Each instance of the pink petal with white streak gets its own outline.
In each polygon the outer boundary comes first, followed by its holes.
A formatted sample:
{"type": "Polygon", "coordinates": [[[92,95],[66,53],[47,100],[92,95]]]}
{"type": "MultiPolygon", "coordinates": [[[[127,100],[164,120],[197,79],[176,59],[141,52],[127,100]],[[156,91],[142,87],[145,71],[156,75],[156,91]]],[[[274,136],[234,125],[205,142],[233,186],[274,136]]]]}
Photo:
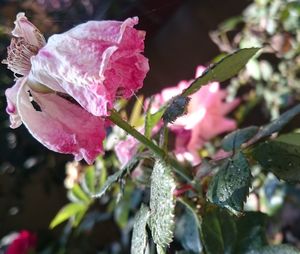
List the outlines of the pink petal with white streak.
{"type": "Polygon", "coordinates": [[[116,97],[122,96],[126,98],[130,97],[136,90],[142,87],[145,76],[149,69],[148,62],[146,58],[141,54],[144,48],[144,39],[145,33],[132,28],[138,22],[138,18],[129,18],[123,22],[111,21],[92,21],[79,25],[68,31],[62,34],[54,35],[50,37],[46,46],[41,49],[37,55],[31,58],[32,68],[31,72],[33,77],[39,82],[57,91],[65,92],[75,99],[81,106],[91,113],[98,116],[108,116],[108,110],[112,108],[115,101],[116,97]]]}
{"type": "Polygon", "coordinates": [[[41,111],[35,110],[31,103],[26,84],[23,84],[18,95],[17,106],[23,123],[35,138],[49,149],[60,153],[73,154],[76,160],[86,159],[87,163],[91,164],[99,154],[103,152],[102,142],[105,137],[104,121],[100,118],[92,115],[77,105],[72,103],[65,99],[60,97],[54,93],[50,94],[39,94],[30,90],[34,100],[40,106],[41,111]]]}
{"type": "Polygon", "coordinates": [[[43,36],[37,28],[29,21],[28,20],[24,13],[17,13],[17,18],[15,22],[15,27],[12,33],[13,36],[21,38],[24,38],[26,42],[38,48],[40,48],[45,45],[45,40],[43,36]]]}

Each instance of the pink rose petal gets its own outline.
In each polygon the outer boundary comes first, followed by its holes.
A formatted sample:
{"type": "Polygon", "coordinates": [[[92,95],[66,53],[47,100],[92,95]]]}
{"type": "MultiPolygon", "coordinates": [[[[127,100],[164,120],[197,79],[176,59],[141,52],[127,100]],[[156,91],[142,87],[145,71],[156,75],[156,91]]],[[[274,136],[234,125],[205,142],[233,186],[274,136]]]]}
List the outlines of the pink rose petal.
{"type": "Polygon", "coordinates": [[[17,95],[20,88],[25,81],[26,83],[26,79],[22,78],[18,79],[17,79],[16,83],[10,88],[6,89],[5,93],[7,101],[7,103],[6,112],[9,114],[10,118],[10,126],[11,128],[15,128],[19,127],[22,123],[21,119],[18,112],[17,105],[17,95]]]}
{"type": "Polygon", "coordinates": [[[145,33],[132,28],[138,22],[138,18],[129,18],[123,22],[113,21],[91,21],[80,25],[62,34],[54,35],[50,37],[46,46],[41,49],[37,55],[31,58],[32,68],[31,72],[34,77],[39,83],[43,84],[56,91],[65,92],[75,99],[81,106],[91,113],[98,116],[108,116],[108,110],[112,108],[116,97],[123,97],[128,98],[137,90],[142,87],[144,79],[149,68],[147,59],[141,53],[144,48],[143,44],[145,33]]]}
{"type": "Polygon", "coordinates": [[[17,13],[17,18],[15,22],[15,27],[12,33],[13,36],[21,38],[24,38],[26,42],[38,48],[40,48],[45,45],[45,40],[43,36],[37,28],[30,22],[28,20],[24,13],[17,13]]]}
{"type": "Polygon", "coordinates": [[[102,142],[105,137],[104,121],[100,118],[94,116],[87,112],[79,106],[53,93],[51,94],[41,94],[31,91],[34,101],[38,104],[42,111],[37,111],[31,104],[27,85],[23,84],[19,91],[17,105],[21,119],[24,124],[33,136],[44,145],[51,150],[62,153],[73,154],[76,160],[85,159],[90,165],[99,154],[103,152],[102,142]]]}

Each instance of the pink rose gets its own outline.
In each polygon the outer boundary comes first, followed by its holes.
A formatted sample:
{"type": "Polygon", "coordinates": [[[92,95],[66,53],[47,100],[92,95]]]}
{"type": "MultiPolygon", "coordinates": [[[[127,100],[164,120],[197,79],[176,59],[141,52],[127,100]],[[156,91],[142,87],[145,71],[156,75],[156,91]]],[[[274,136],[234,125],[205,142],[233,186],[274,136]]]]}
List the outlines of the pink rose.
{"type": "MultiPolygon", "coordinates": [[[[239,104],[239,100],[237,99],[231,102],[225,102],[226,95],[226,91],[220,89],[219,83],[214,82],[202,87],[202,88],[192,95],[187,110],[187,114],[180,117],[172,124],[170,125],[170,129],[177,134],[175,141],[175,154],[179,160],[189,160],[194,165],[200,163],[200,157],[198,151],[203,147],[204,143],[220,134],[234,130],[236,127],[236,122],[232,119],[227,118],[226,115],[231,111],[239,104]]],[[[188,87],[192,81],[181,81],[176,87],[166,88],[161,93],[155,96],[155,106],[157,109],[173,97],[181,93],[184,89],[188,87]]],[[[206,68],[198,65],[195,77],[199,77],[206,68]]]]}
{"type": "Polygon", "coordinates": [[[37,238],[35,234],[28,232],[30,231],[22,230],[24,231],[20,231],[18,235],[14,239],[7,248],[5,254],[28,254],[31,252],[30,251],[34,250],[37,244],[37,238]]]}
{"type": "MultiPolygon", "coordinates": [[[[186,114],[178,118],[173,124],[169,124],[169,128],[175,133],[175,147],[174,152],[178,160],[181,161],[187,160],[193,165],[199,164],[201,161],[199,154],[199,149],[201,149],[206,142],[220,134],[234,130],[236,127],[236,121],[225,116],[239,104],[239,100],[237,99],[231,102],[225,102],[226,95],[226,91],[220,89],[219,83],[214,82],[202,87],[199,91],[198,91],[192,95],[186,114]]],[[[189,86],[192,81],[180,81],[177,86],[163,89],[161,93],[154,96],[154,99],[150,109],[153,113],[156,111],[168,101],[175,96],[179,95],[183,90],[189,86]]],[[[115,148],[116,154],[122,165],[126,164],[137,151],[138,142],[133,137],[127,137],[127,139],[119,142],[115,148]]],[[[204,67],[199,66],[196,71],[196,78],[200,76],[205,69],[204,67]]],[[[159,129],[162,123],[159,123],[154,129],[153,133],[156,133],[159,129]]],[[[146,101],[146,107],[148,107],[149,101],[146,101]]]]}
{"type": "Polygon", "coordinates": [[[103,152],[102,142],[105,137],[105,121],[103,117],[109,116],[109,110],[113,108],[115,100],[119,97],[128,98],[143,85],[143,80],[149,68],[147,59],[141,54],[144,48],[144,40],[145,32],[136,30],[132,27],[138,23],[138,18],[129,18],[123,22],[113,21],[92,21],[79,25],[64,33],[51,36],[46,44],[43,36],[35,26],[29,22],[23,13],[19,13],[15,22],[16,26],[12,33],[14,37],[8,50],[8,57],[4,62],[17,76],[15,86],[6,90],[7,104],[7,112],[10,116],[11,127],[16,128],[23,123],[34,137],[48,148],[56,152],[73,154],[76,160],[84,159],[89,163],[93,163],[97,155],[103,152]]]}

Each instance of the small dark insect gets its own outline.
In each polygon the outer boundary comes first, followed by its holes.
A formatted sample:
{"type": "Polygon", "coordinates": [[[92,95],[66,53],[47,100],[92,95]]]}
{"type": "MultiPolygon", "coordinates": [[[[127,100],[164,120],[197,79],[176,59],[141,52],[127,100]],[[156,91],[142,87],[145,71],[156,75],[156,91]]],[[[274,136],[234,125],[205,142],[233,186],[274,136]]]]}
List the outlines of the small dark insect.
{"type": "Polygon", "coordinates": [[[189,97],[181,96],[176,96],[178,97],[174,97],[170,102],[169,105],[164,113],[162,117],[165,124],[174,122],[176,119],[186,113],[188,104],[190,100],[190,98],[189,97]]]}

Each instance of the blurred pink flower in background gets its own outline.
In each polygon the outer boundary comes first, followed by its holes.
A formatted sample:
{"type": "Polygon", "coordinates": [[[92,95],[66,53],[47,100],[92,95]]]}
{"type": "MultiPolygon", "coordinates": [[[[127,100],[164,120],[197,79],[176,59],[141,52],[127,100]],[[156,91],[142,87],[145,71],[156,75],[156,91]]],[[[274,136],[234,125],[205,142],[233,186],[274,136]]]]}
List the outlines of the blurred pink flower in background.
{"type": "MultiPolygon", "coordinates": [[[[188,160],[194,165],[200,163],[201,160],[198,152],[206,142],[220,134],[234,130],[237,126],[235,120],[227,118],[226,115],[231,111],[239,104],[239,100],[237,99],[231,102],[225,102],[227,94],[225,90],[220,89],[220,84],[217,82],[213,82],[204,86],[190,97],[191,99],[188,106],[186,114],[179,118],[172,124],[170,124],[170,129],[176,134],[175,143],[175,148],[174,152],[179,160],[188,160]]],[[[176,87],[166,88],[159,94],[155,96],[155,107],[157,108],[161,106],[173,97],[180,94],[181,92],[191,84],[192,80],[190,81],[181,81],[176,87]]],[[[203,66],[197,66],[195,78],[197,78],[202,74],[205,69],[203,66]]]]}
{"type": "Polygon", "coordinates": [[[73,154],[76,160],[84,159],[89,163],[93,163],[97,155],[103,152],[102,142],[105,137],[105,121],[102,117],[109,116],[109,110],[113,108],[115,100],[120,97],[129,98],[138,89],[142,87],[145,76],[149,69],[148,61],[141,53],[144,48],[144,42],[145,32],[133,28],[138,22],[138,18],[129,18],[123,22],[113,21],[92,21],[79,25],[64,33],[51,36],[46,44],[43,36],[35,26],[29,22],[23,13],[19,13],[15,22],[15,28],[12,32],[14,37],[8,50],[8,58],[3,61],[16,75],[16,84],[11,88],[6,90],[7,104],[7,112],[10,116],[11,128],[17,128],[23,123],[34,137],[48,148],[56,152],[73,154]],[[37,104],[34,108],[33,103],[37,104]]]}
{"type": "Polygon", "coordinates": [[[36,235],[28,231],[24,230],[23,230],[18,233],[7,248],[5,252],[5,254],[28,254],[32,252],[35,248],[37,244],[37,239],[36,235]]]}
{"type": "MultiPolygon", "coordinates": [[[[173,123],[168,125],[175,134],[175,144],[174,153],[179,161],[187,160],[193,165],[200,163],[201,159],[199,155],[199,149],[201,149],[206,142],[220,134],[234,130],[237,126],[235,120],[227,118],[226,115],[231,111],[239,104],[239,100],[237,99],[231,102],[225,102],[226,94],[227,96],[226,90],[221,90],[219,83],[214,82],[204,86],[198,91],[192,95],[187,109],[187,113],[179,118],[173,123]]],[[[168,101],[175,96],[178,95],[191,84],[192,80],[190,81],[181,81],[177,86],[163,89],[161,93],[154,96],[151,110],[153,113],[156,111],[168,101]]],[[[128,162],[131,157],[135,154],[138,142],[132,141],[129,136],[127,140],[121,141],[116,147],[116,153],[121,163],[128,162]]],[[[205,69],[204,67],[199,66],[196,71],[196,78],[200,76],[205,69]]]]}
{"type": "Polygon", "coordinates": [[[119,141],[116,145],[114,149],[119,160],[122,166],[126,165],[130,160],[136,153],[138,149],[138,146],[139,142],[132,136],[127,134],[126,139],[122,140],[119,141]]]}

